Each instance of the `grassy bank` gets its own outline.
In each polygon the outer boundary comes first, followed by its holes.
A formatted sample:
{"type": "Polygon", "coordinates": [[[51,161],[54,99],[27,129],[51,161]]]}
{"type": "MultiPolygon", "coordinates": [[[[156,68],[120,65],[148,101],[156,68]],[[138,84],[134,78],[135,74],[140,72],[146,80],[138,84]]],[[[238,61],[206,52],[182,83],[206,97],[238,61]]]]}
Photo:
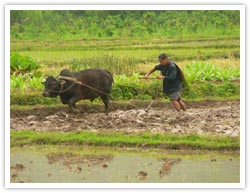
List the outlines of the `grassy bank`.
{"type": "Polygon", "coordinates": [[[240,146],[240,142],[239,138],[232,138],[224,136],[199,135],[195,134],[184,135],[170,134],[152,134],[147,132],[143,133],[123,134],[125,133],[108,133],[100,132],[96,133],[90,132],[80,132],[76,133],[74,132],[64,133],[54,132],[46,133],[30,131],[11,131],[11,146],[34,145],[56,145],[63,144],[80,145],[103,146],[126,147],[144,147],[151,148],[174,149],[191,149],[214,150],[238,150],[240,146]]]}

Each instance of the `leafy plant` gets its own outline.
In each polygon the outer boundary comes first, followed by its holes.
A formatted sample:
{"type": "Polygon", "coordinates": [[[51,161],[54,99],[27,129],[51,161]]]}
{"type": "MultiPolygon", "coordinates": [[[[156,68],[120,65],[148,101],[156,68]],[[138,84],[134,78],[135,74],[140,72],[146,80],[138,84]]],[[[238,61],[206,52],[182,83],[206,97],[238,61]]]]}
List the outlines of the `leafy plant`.
{"type": "Polygon", "coordinates": [[[238,68],[226,68],[220,67],[210,63],[206,63],[204,62],[202,63],[193,63],[186,66],[185,65],[184,72],[184,73],[188,81],[195,81],[214,80],[212,81],[219,80],[221,81],[238,79],[240,78],[240,69],[238,68]]]}
{"type": "Polygon", "coordinates": [[[42,90],[44,87],[44,85],[40,83],[44,80],[44,77],[42,76],[40,77],[34,77],[29,79],[29,83],[27,84],[29,84],[29,88],[33,90],[42,90]]]}
{"type": "Polygon", "coordinates": [[[18,91],[22,93],[29,91],[42,90],[44,86],[40,83],[44,80],[43,76],[37,77],[33,76],[33,77],[28,74],[19,74],[17,75],[11,75],[10,86],[11,91],[18,91]]]}
{"type": "Polygon", "coordinates": [[[10,60],[11,75],[12,74],[17,74],[15,75],[28,73],[32,72],[36,72],[41,66],[41,65],[34,61],[30,56],[26,55],[21,55],[18,53],[11,53],[10,60]]]}
{"type": "Polygon", "coordinates": [[[25,80],[24,76],[21,74],[19,74],[15,76],[12,75],[11,77],[10,84],[11,90],[17,90],[22,91],[26,90],[27,86],[27,82],[25,80]]]}

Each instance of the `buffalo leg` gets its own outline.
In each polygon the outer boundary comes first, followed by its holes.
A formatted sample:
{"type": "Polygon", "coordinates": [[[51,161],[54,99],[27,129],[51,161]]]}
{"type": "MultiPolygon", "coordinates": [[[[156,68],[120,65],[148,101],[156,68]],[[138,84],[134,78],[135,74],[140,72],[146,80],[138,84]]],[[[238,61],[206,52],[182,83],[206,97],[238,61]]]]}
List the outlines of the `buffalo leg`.
{"type": "Polygon", "coordinates": [[[80,96],[76,96],[72,98],[71,98],[68,103],[69,106],[72,111],[76,112],[80,112],[80,110],[76,108],[76,104],[75,103],[83,98],[80,96]]]}
{"type": "Polygon", "coordinates": [[[69,107],[72,112],[80,113],[80,110],[76,108],[75,104],[68,104],[69,107]]]}
{"type": "Polygon", "coordinates": [[[105,113],[108,114],[109,104],[109,96],[102,96],[101,98],[105,106],[105,113]]]}

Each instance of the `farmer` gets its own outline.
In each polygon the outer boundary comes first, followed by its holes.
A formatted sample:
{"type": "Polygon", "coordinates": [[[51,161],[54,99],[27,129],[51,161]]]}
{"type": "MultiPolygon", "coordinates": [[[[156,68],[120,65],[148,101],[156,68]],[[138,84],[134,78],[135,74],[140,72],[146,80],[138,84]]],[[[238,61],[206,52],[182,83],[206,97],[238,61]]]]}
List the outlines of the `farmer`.
{"type": "Polygon", "coordinates": [[[180,68],[174,63],[168,60],[168,56],[163,53],[158,56],[158,57],[160,64],[156,65],[153,69],[144,76],[144,78],[148,78],[151,74],[157,70],[161,71],[161,75],[159,75],[155,78],[164,80],[163,81],[163,91],[170,99],[176,110],[179,111],[181,110],[186,111],[186,108],[184,103],[181,98],[182,82],[184,80],[184,76],[180,68]]]}

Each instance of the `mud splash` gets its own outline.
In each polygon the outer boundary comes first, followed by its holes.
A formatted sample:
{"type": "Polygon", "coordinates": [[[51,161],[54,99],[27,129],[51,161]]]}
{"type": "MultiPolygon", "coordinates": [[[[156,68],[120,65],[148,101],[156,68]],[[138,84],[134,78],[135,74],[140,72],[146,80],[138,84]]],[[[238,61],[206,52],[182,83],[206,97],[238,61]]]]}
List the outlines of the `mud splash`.
{"type": "Polygon", "coordinates": [[[45,132],[57,131],[64,132],[74,131],[79,132],[85,130],[94,132],[101,131],[121,131],[127,133],[149,131],[153,133],[176,133],[181,134],[196,133],[200,134],[209,133],[221,135],[226,135],[235,137],[240,135],[240,101],[229,101],[227,102],[194,102],[187,104],[188,108],[186,112],[177,113],[170,104],[159,102],[155,102],[148,111],[145,110],[148,104],[142,103],[135,105],[134,104],[120,105],[112,104],[111,111],[108,115],[102,113],[102,106],[81,106],[80,109],[83,112],[78,114],[69,112],[69,111],[66,107],[54,108],[44,108],[28,110],[12,110],[10,122],[12,130],[29,130],[45,132]]]}

